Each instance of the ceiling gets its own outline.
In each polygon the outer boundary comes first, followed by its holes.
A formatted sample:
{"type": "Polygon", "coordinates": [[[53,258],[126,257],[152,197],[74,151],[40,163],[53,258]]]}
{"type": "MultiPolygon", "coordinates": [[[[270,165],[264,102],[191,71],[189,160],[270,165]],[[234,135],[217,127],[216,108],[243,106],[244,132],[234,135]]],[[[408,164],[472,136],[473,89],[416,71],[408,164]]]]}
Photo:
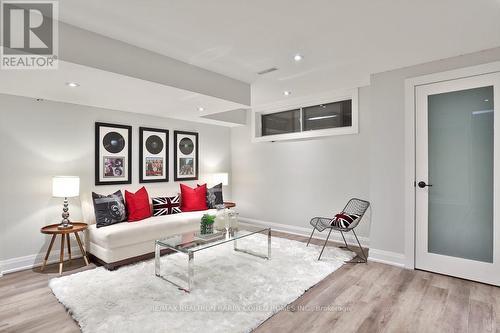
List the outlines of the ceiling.
{"type": "Polygon", "coordinates": [[[58,70],[5,70],[1,72],[0,89],[1,93],[38,98],[55,101],[147,114],[228,126],[237,125],[216,119],[203,118],[204,115],[216,112],[224,112],[245,107],[244,105],[213,97],[189,91],[131,77],[89,67],[66,62],[60,60],[58,70]],[[71,88],[65,84],[71,82],[77,82],[80,86],[71,88]],[[204,111],[198,110],[201,105],[204,111]]]}
{"type": "Polygon", "coordinates": [[[290,90],[295,97],[340,88],[348,88],[368,84],[370,74],[500,46],[500,0],[353,0],[349,1],[331,0],[294,1],[288,0],[220,0],[216,1],[188,0],[150,0],[146,1],[128,0],[66,0],[60,2],[59,16],[61,20],[70,24],[214,71],[252,84],[252,105],[264,104],[284,99],[283,90],[290,90]],[[278,70],[260,77],[257,72],[275,66],[278,70]],[[292,59],[296,53],[301,53],[305,59],[297,63],[292,59]]]}

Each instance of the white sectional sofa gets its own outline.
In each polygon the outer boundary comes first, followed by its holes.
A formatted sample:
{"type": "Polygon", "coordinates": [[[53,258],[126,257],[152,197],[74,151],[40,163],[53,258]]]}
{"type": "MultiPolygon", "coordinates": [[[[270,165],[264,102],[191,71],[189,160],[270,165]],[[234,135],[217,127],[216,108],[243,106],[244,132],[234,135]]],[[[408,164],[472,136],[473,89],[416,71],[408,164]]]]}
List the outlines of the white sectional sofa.
{"type": "Polygon", "coordinates": [[[100,228],[96,227],[92,203],[84,205],[82,204],[84,211],[84,220],[89,226],[86,235],[87,250],[93,260],[109,269],[113,269],[126,264],[145,259],[149,257],[153,257],[155,240],[179,233],[199,230],[201,217],[207,213],[215,215],[217,210],[209,210],[183,213],[161,216],[154,216],[141,221],[133,222],[123,222],[100,228]]]}

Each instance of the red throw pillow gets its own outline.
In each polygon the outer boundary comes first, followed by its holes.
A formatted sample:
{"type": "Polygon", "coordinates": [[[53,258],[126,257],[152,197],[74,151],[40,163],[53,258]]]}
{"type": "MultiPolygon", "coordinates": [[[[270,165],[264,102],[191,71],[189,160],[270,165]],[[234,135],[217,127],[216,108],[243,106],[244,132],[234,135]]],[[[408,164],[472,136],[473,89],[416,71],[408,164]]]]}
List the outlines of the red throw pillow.
{"type": "Polygon", "coordinates": [[[125,199],[128,211],[128,222],[140,221],[152,216],[148,193],[144,186],[135,193],[135,194],[125,191],[125,199]]]}
{"type": "Polygon", "coordinates": [[[188,186],[180,183],[181,197],[181,212],[195,211],[206,210],[208,209],[206,202],[206,198],[207,188],[206,184],[200,186],[195,188],[191,188],[188,186]]]}

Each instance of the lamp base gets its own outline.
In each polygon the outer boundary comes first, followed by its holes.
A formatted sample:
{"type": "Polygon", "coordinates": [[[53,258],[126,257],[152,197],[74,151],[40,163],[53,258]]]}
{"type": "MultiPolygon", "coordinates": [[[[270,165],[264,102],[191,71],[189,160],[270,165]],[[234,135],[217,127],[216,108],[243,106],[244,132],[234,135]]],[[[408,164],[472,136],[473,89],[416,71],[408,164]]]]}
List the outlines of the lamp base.
{"type": "Polygon", "coordinates": [[[58,227],[59,231],[60,230],[70,229],[74,227],[73,226],[70,222],[69,218],[68,205],[68,199],[66,198],[64,198],[63,210],[62,217],[63,218],[60,225],[58,227]]]}

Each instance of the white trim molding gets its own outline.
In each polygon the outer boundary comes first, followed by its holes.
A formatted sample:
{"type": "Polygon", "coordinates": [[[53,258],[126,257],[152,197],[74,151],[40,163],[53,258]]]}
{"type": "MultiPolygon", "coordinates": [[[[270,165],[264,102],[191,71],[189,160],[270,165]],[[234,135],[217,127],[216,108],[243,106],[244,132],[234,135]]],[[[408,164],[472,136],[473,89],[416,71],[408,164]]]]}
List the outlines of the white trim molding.
{"type": "MultiPolygon", "coordinates": [[[[239,219],[241,224],[245,224],[253,226],[264,227],[269,227],[273,230],[308,237],[309,237],[313,228],[309,228],[264,221],[250,218],[240,217],[239,219]]],[[[400,253],[370,248],[368,258],[369,261],[381,263],[403,268],[405,268],[405,255],[400,253]]],[[[348,245],[358,246],[354,237],[351,233],[344,233],[345,237],[348,245]]],[[[342,236],[338,233],[332,233],[329,240],[333,241],[343,243],[342,236]]],[[[358,236],[360,242],[363,247],[369,248],[369,238],[361,236],[358,236]]],[[[326,237],[327,233],[323,233],[315,232],[313,238],[324,240],[326,237]]]]}
{"type": "MultiPolygon", "coordinates": [[[[273,229],[271,230],[279,231],[302,236],[309,237],[312,231],[312,227],[310,228],[296,226],[283,224],[242,217],[240,217],[239,220],[241,224],[245,224],[253,226],[264,227],[269,227],[273,229]]],[[[348,245],[358,246],[354,236],[350,233],[344,233],[345,237],[348,245]]],[[[332,233],[330,236],[330,240],[333,241],[343,243],[340,233],[332,233]]],[[[358,236],[359,241],[363,247],[369,247],[369,238],[361,236],[358,236]]],[[[328,233],[323,233],[315,232],[312,238],[325,240],[328,233]]]]}
{"type": "Polygon", "coordinates": [[[396,266],[402,268],[406,268],[406,260],[405,255],[395,252],[388,251],[377,249],[370,249],[368,259],[369,261],[396,266]]]}
{"type": "MultiPolygon", "coordinates": [[[[40,254],[34,254],[26,256],[8,259],[0,262],[0,276],[7,274],[12,273],[19,271],[30,269],[41,266],[45,255],[45,253],[40,254]]],[[[59,251],[53,250],[48,259],[47,264],[58,263],[59,261],[59,251]]],[[[79,247],[72,247],[71,250],[72,255],[72,259],[81,258],[82,256],[79,247]]]]}
{"type": "Polygon", "coordinates": [[[415,180],[415,155],[416,149],[415,126],[415,91],[417,86],[458,79],[493,73],[500,72],[500,61],[480,65],[468,67],[410,78],[405,80],[405,184],[404,190],[405,204],[405,253],[404,257],[405,263],[405,267],[411,269],[415,269],[415,189],[414,184],[415,180]]]}
{"type": "Polygon", "coordinates": [[[252,107],[251,114],[251,138],[253,143],[260,142],[269,142],[291,140],[300,140],[318,137],[352,134],[359,134],[359,88],[341,90],[310,96],[286,100],[274,103],[256,106],[252,107]],[[261,133],[261,115],[266,114],[273,113],[322,104],[337,102],[350,99],[352,102],[352,125],[350,126],[324,129],[320,130],[304,131],[292,133],[262,136],[261,133]]]}

